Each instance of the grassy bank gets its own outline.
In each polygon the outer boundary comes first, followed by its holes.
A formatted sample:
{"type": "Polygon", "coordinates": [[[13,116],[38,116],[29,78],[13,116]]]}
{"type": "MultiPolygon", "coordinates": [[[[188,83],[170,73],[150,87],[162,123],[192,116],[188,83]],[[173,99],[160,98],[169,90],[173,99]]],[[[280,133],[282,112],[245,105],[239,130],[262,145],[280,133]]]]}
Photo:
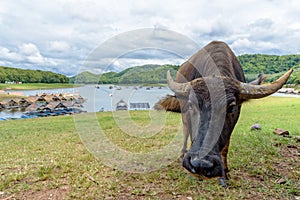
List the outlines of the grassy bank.
{"type": "Polygon", "coordinates": [[[12,95],[4,94],[0,94],[0,101],[3,101],[5,99],[10,99],[8,100],[16,98],[21,98],[25,96],[17,95],[12,95]]]}
{"type": "Polygon", "coordinates": [[[64,88],[68,88],[77,87],[81,85],[69,84],[57,84],[37,83],[24,83],[22,84],[0,84],[0,90],[10,89],[13,90],[30,90],[43,89],[47,89],[64,88]]]}
{"type": "MultiPolygon", "coordinates": [[[[218,185],[216,180],[210,180],[200,181],[192,179],[176,160],[164,168],[153,172],[134,174],[112,169],[96,159],[87,150],[78,135],[72,116],[53,117],[0,122],[0,198],[26,199],[101,199],[108,197],[115,199],[186,199],[190,196],[194,199],[290,199],[296,196],[300,196],[300,163],[299,158],[300,146],[293,137],[300,134],[299,122],[300,118],[300,98],[280,98],[272,97],[259,100],[253,100],[245,103],[237,126],[232,136],[229,157],[229,162],[231,182],[228,188],[223,188],[218,185]],[[274,135],[272,131],[279,127],[290,131],[291,138],[274,135]],[[250,131],[250,126],[255,123],[259,123],[263,126],[261,131],[250,131]]],[[[180,122],[180,115],[171,113],[167,115],[166,127],[162,129],[160,133],[147,139],[141,139],[127,135],[117,126],[112,113],[97,113],[98,121],[109,139],[123,148],[135,152],[152,151],[160,148],[170,142],[180,122]]],[[[132,111],[131,115],[134,121],[141,126],[147,126],[150,122],[148,111],[132,111]]]]}

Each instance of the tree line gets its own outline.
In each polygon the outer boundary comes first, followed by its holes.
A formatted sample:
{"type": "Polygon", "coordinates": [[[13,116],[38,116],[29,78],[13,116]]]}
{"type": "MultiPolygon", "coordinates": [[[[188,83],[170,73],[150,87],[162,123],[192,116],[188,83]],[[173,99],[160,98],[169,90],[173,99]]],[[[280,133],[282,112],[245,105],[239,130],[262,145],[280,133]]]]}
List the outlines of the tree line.
{"type": "Polygon", "coordinates": [[[283,56],[273,55],[256,54],[252,55],[246,54],[244,55],[238,56],[238,60],[239,60],[243,68],[245,74],[262,73],[269,74],[280,73],[284,71],[286,71],[291,68],[300,68],[300,55],[281,55],[283,56]]]}
{"type": "Polygon", "coordinates": [[[11,82],[33,83],[69,83],[69,78],[64,75],[48,71],[20,69],[7,67],[0,66],[0,83],[11,82]]]}
{"type": "Polygon", "coordinates": [[[252,55],[246,54],[237,57],[242,66],[246,76],[247,82],[254,80],[257,74],[262,73],[267,74],[267,82],[271,82],[276,80],[278,78],[285,72],[291,68],[295,69],[288,81],[289,84],[300,84],[300,55],[280,55],[282,56],[274,55],[256,54],[252,55]]]}
{"type": "MultiPolygon", "coordinates": [[[[247,82],[250,82],[257,78],[258,74],[263,73],[267,75],[267,79],[266,82],[271,82],[275,80],[281,76],[285,72],[292,67],[295,70],[288,81],[288,83],[293,84],[300,84],[300,55],[284,55],[280,56],[276,55],[270,55],[256,54],[252,55],[246,54],[244,55],[238,56],[238,59],[241,64],[245,74],[247,82]]],[[[176,72],[180,66],[178,65],[145,65],[141,66],[129,68],[119,73],[111,72],[98,76],[98,83],[101,84],[113,83],[126,84],[165,83],[166,81],[166,71],[171,69],[171,75],[175,76],[176,72]]]]}
{"type": "MultiPolygon", "coordinates": [[[[166,74],[167,70],[171,70],[171,75],[175,76],[176,72],[180,66],[178,65],[171,65],[168,64],[164,65],[145,65],[128,68],[120,72],[110,72],[102,74],[95,74],[88,72],[83,72],[75,76],[69,78],[63,75],[48,71],[19,69],[7,67],[0,67],[0,82],[3,83],[6,81],[15,81],[27,83],[70,83],[97,84],[149,84],[166,83],[166,74]]],[[[277,78],[290,68],[294,68],[295,70],[288,81],[288,83],[295,84],[300,84],[300,55],[281,55],[283,56],[257,54],[252,55],[246,54],[237,57],[242,66],[245,74],[247,82],[249,82],[257,78],[258,73],[263,73],[268,75],[267,82],[271,82],[277,78]]]]}

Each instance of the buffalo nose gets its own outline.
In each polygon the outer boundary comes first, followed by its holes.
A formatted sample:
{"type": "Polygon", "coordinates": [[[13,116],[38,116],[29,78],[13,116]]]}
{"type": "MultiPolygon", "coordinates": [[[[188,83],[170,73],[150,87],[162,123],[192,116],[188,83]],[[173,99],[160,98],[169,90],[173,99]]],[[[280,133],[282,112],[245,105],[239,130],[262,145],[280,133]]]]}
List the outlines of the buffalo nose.
{"type": "Polygon", "coordinates": [[[207,160],[201,159],[192,159],[191,161],[191,165],[195,168],[209,169],[213,167],[213,163],[207,160]]]}

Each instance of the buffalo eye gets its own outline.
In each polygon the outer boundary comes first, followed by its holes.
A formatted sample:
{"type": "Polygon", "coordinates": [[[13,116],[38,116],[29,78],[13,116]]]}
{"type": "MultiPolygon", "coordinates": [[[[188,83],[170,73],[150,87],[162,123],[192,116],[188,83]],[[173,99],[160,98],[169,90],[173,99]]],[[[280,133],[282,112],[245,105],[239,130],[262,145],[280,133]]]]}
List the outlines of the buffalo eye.
{"type": "Polygon", "coordinates": [[[237,106],[235,101],[234,101],[230,103],[227,108],[227,113],[232,113],[236,111],[237,110],[237,106]]]}

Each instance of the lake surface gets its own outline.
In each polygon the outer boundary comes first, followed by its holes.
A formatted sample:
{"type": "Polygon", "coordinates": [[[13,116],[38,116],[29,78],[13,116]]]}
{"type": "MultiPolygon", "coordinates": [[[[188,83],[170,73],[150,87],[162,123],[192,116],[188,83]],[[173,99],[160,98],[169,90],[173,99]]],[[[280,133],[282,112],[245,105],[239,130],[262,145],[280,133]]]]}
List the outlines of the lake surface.
{"type": "MultiPolygon", "coordinates": [[[[54,89],[42,90],[31,90],[17,91],[22,93],[27,96],[45,93],[65,93],[80,94],[87,101],[83,104],[84,108],[87,112],[112,111],[116,110],[116,104],[121,100],[123,100],[128,103],[149,103],[151,110],[156,102],[167,94],[174,94],[168,87],[164,87],[160,88],[156,87],[151,88],[134,86],[121,86],[120,90],[115,87],[112,89],[109,88],[110,85],[100,85],[97,87],[94,85],[87,85],[83,87],[73,88],[54,89]]],[[[9,118],[16,119],[20,118],[24,113],[18,110],[5,110],[0,112],[0,118],[9,118]]],[[[276,93],[271,96],[300,97],[300,95],[286,94],[276,93]]]]}
{"type": "Polygon", "coordinates": [[[138,88],[140,87],[128,86],[129,87],[124,86],[119,90],[115,88],[109,89],[109,85],[101,85],[99,89],[89,85],[84,87],[76,88],[75,93],[78,93],[84,98],[88,100],[83,104],[85,109],[89,112],[97,112],[101,110],[108,111],[113,111],[116,109],[116,105],[120,100],[124,100],[129,106],[129,103],[149,103],[151,108],[153,108],[154,104],[160,99],[168,93],[171,94],[173,93],[166,87],[162,87],[160,90],[158,87],[155,87],[148,89],[146,87],[138,88]]]}
{"type": "MultiPolygon", "coordinates": [[[[30,96],[38,94],[48,93],[52,94],[66,93],[79,94],[86,100],[83,105],[85,110],[88,112],[109,111],[114,111],[116,108],[116,104],[121,100],[123,100],[128,103],[149,103],[151,109],[156,102],[167,94],[172,94],[172,91],[168,87],[164,87],[160,88],[156,87],[151,88],[134,86],[120,86],[120,88],[112,87],[114,88],[110,89],[110,85],[97,85],[97,87],[94,85],[87,85],[83,87],[73,88],[54,89],[40,90],[25,90],[13,91],[15,92],[22,93],[26,96],[30,96]]],[[[21,117],[24,113],[18,110],[5,110],[0,112],[0,118],[11,118],[16,119],[21,117]]]]}

